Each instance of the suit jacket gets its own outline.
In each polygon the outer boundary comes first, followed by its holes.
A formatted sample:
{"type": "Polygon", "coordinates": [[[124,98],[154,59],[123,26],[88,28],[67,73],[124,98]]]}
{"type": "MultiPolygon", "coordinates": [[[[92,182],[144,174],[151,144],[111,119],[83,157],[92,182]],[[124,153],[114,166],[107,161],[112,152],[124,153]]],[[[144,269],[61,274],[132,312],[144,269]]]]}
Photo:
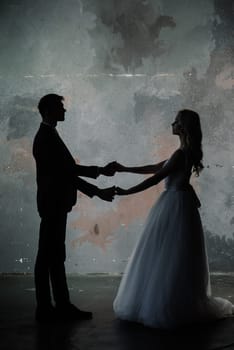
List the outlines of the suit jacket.
{"type": "Polygon", "coordinates": [[[97,166],[84,166],[76,164],[71,154],[57,132],[56,129],[42,122],[34,139],[33,146],[33,155],[36,161],[37,193],[37,205],[40,216],[44,216],[56,211],[69,212],[75,204],[77,200],[77,189],[90,197],[94,196],[97,192],[98,188],[78,177],[81,176],[85,176],[93,178],[96,178],[99,174],[97,166]]]}

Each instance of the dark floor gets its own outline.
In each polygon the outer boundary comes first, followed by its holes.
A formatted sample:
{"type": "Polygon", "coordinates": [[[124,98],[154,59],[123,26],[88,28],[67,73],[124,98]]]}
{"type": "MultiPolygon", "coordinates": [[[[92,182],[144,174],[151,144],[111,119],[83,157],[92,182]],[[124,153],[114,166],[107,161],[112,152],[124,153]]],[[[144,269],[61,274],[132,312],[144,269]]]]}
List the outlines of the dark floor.
{"type": "MultiPolygon", "coordinates": [[[[204,326],[195,326],[177,331],[161,331],[117,320],[112,309],[112,302],[121,278],[103,275],[69,276],[68,280],[72,302],[81,308],[93,311],[94,319],[74,324],[56,324],[38,325],[34,320],[35,296],[33,276],[3,275],[0,278],[0,350],[44,350],[48,349],[65,350],[134,350],[143,349],[166,350],[170,349],[195,350],[234,349],[234,317],[223,320],[204,326]]],[[[234,302],[234,276],[216,275],[211,277],[213,295],[225,297],[234,302]]]]}

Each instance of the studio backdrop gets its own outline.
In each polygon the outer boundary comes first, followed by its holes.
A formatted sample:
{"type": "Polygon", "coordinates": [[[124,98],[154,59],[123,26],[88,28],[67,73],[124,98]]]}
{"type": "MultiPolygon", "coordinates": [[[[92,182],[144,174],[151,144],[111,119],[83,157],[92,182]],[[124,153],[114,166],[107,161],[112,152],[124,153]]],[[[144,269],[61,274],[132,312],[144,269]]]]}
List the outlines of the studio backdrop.
{"type": "MultiPolygon", "coordinates": [[[[63,0],[35,1],[2,0],[0,7],[0,213],[0,273],[33,273],[38,238],[39,220],[36,205],[36,179],[35,164],[32,155],[32,142],[41,120],[37,108],[38,100],[47,93],[56,93],[65,96],[66,120],[56,128],[79,164],[103,166],[113,160],[129,166],[152,164],[168,158],[178,144],[177,138],[171,134],[171,125],[178,110],[185,108],[193,109],[200,114],[203,133],[204,169],[199,177],[193,176],[192,183],[202,203],[200,211],[206,237],[211,271],[221,271],[230,272],[234,270],[234,124],[233,109],[234,39],[233,0],[117,0],[63,0]]],[[[116,198],[112,203],[104,202],[97,198],[91,199],[79,192],[77,204],[69,215],[67,233],[67,273],[121,273],[142,230],[145,219],[151,207],[163,189],[162,183],[141,193],[129,196],[116,198]]],[[[118,174],[113,177],[102,177],[89,181],[103,188],[115,185],[127,188],[145,179],[144,175],[118,174]]]]}

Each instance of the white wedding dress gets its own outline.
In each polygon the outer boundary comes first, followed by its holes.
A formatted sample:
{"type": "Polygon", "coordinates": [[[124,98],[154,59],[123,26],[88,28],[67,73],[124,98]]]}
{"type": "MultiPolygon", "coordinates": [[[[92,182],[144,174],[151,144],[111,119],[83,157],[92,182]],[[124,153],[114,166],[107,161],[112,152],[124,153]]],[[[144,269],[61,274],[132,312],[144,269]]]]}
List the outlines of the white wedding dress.
{"type": "Polygon", "coordinates": [[[174,328],[191,323],[207,321],[225,317],[232,314],[233,306],[231,302],[222,298],[211,297],[208,263],[203,230],[198,208],[200,203],[192,187],[189,183],[191,172],[191,167],[186,159],[186,153],[182,151],[185,159],[183,167],[166,178],[165,183],[165,190],[153,206],[149,214],[143,231],[132,253],[121,281],[113,306],[116,316],[121,319],[142,323],[147,326],[165,329],[174,328]]]}

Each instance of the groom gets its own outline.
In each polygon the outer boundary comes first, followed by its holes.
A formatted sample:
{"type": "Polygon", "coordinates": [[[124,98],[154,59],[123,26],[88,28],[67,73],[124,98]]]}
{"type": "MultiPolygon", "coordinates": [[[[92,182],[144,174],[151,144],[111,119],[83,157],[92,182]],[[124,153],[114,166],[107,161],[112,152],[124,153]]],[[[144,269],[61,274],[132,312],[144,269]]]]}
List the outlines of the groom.
{"type": "Polygon", "coordinates": [[[108,201],[112,201],[114,196],[114,186],[106,189],[101,189],[96,186],[85,181],[80,176],[88,177],[96,179],[100,175],[113,176],[115,172],[112,163],[104,167],[92,166],[87,166],[76,164],[72,156],[56,130],[57,122],[61,122],[65,120],[65,109],[63,103],[63,97],[55,94],[48,94],[39,101],[38,108],[42,118],[42,122],[34,139],[33,148],[33,153],[36,163],[37,191],[37,205],[39,214],[41,219],[39,237],[39,244],[35,267],[35,280],[37,307],[36,312],[36,320],[40,322],[49,321],[60,319],[67,321],[71,320],[92,319],[92,312],[83,311],[74,306],[70,301],[68,288],[66,278],[64,262],[66,258],[65,247],[65,239],[67,215],[76,203],[78,190],[90,197],[97,196],[103,200],[108,201]],[[52,305],[51,297],[50,284],[51,284],[55,306],[52,305]]]}

